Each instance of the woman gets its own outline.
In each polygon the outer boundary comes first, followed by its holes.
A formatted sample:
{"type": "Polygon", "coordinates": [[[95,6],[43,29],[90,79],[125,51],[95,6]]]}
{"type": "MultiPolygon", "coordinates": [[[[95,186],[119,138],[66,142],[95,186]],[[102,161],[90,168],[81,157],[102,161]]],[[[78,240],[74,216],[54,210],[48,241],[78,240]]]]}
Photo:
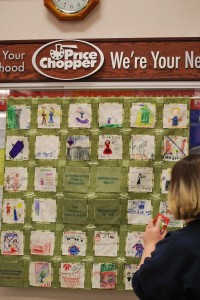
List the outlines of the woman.
{"type": "Polygon", "coordinates": [[[179,230],[162,234],[160,232],[161,219],[159,218],[155,226],[152,221],[147,226],[146,230],[143,235],[143,239],[145,247],[138,270],[134,275],[132,279],[133,288],[137,296],[142,300],[200,300],[200,155],[189,155],[176,163],[172,169],[170,188],[168,199],[169,210],[176,220],[185,220],[186,226],[179,230]]]}

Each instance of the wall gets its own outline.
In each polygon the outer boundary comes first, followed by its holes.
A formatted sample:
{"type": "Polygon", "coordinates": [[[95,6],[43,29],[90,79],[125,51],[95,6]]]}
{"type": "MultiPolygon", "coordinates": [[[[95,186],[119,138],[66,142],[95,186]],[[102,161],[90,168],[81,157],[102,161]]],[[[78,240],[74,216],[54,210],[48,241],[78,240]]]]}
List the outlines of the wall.
{"type": "Polygon", "coordinates": [[[62,22],[56,19],[43,5],[43,0],[0,0],[0,40],[33,39],[81,38],[120,38],[149,37],[196,37],[200,35],[200,17],[199,19],[200,3],[198,0],[142,0],[100,0],[100,4],[84,20],[76,22],[62,22]]]}
{"type": "MultiPolygon", "coordinates": [[[[136,0],[100,0],[100,4],[83,21],[69,22],[62,22],[56,19],[43,5],[43,0],[0,0],[0,40],[52,39],[57,39],[61,38],[68,39],[105,38],[126,38],[149,37],[196,37],[200,36],[200,17],[199,19],[200,4],[199,0],[136,0]]],[[[132,300],[136,299],[132,292],[106,291],[85,291],[61,290],[29,288],[28,289],[0,288],[0,295],[1,300],[23,300],[70,299],[77,300],[81,298],[84,300],[101,300],[105,299],[114,300],[120,300],[126,298],[126,300],[132,300]]]]}

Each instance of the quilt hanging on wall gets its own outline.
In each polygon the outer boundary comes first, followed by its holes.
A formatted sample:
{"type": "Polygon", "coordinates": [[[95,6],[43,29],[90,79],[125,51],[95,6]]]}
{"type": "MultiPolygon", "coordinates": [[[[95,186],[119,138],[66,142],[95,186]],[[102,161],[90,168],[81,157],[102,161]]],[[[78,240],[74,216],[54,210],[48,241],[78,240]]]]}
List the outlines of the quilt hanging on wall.
{"type": "Polygon", "coordinates": [[[184,225],[179,221],[175,221],[168,213],[166,201],[170,183],[171,168],[176,161],[188,154],[188,126],[189,98],[127,98],[123,97],[117,98],[86,97],[82,98],[8,98],[7,103],[7,111],[4,182],[1,221],[0,286],[29,286],[63,288],[131,290],[131,277],[136,270],[144,249],[141,236],[148,222],[160,212],[170,217],[170,226],[172,230],[184,225]]]}

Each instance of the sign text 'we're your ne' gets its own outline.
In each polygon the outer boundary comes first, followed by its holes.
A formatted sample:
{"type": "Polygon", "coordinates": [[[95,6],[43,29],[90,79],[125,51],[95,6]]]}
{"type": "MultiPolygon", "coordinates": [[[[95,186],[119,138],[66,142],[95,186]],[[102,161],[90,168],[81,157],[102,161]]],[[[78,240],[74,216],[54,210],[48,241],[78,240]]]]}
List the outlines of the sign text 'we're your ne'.
{"type": "Polygon", "coordinates": [[[145,69],[149,67],[150,65],[155,69],[178,69],[183,60],[185,69],[200,69],[200,56],[196,56],[194,51],[185,51],[184,55],[183,57],[179,56],[165,56],[161,55],[160,51],[150,51],[150,58],[144,57],[146,56],[141,56],[137,55],[135,51],[132,51],[129,56],[124,55],[124,52],[110,52],[111,61],[113,70],[114,69],[145,69]]]}

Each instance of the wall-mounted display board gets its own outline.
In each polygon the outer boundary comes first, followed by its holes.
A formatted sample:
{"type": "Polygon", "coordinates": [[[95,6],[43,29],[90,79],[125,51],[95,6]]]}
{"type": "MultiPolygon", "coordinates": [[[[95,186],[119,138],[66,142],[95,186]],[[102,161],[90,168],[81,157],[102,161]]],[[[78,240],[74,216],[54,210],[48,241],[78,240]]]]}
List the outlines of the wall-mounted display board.
{"type": "MultiPolygon", "coordinates": [[[[131,290],[131,277],[136,269],[144,249],[141,236],[149,220],[159,212],[168,215],[166,200],[170,182],[170,171],[173,164],[188,153],[190,97],[182,97],[71,97],[19,98],[9,97],[7,101],[7,112],[5,153],[4,188],[2,207],[0,270],[0,286],[29,286],[63,288],[131,290]]],[[[175,229],[183,226],[182,222],[173,220],[170,215],[170,229],[175,229]]]]}
{"type": "Polygon", "coordinates": [[[200,38],[183,38],[181,39],[130,39],[80,40],[62,40],[4,41],[0,42],[0,83],[20,83],[25,82],[29,83],[38,82],[72,81],[74,80],[95,82],[100,81],[106,82],[113,81],[171,81],[184,80],[195,81],[199,80],[200,68],[200,38]]]}

